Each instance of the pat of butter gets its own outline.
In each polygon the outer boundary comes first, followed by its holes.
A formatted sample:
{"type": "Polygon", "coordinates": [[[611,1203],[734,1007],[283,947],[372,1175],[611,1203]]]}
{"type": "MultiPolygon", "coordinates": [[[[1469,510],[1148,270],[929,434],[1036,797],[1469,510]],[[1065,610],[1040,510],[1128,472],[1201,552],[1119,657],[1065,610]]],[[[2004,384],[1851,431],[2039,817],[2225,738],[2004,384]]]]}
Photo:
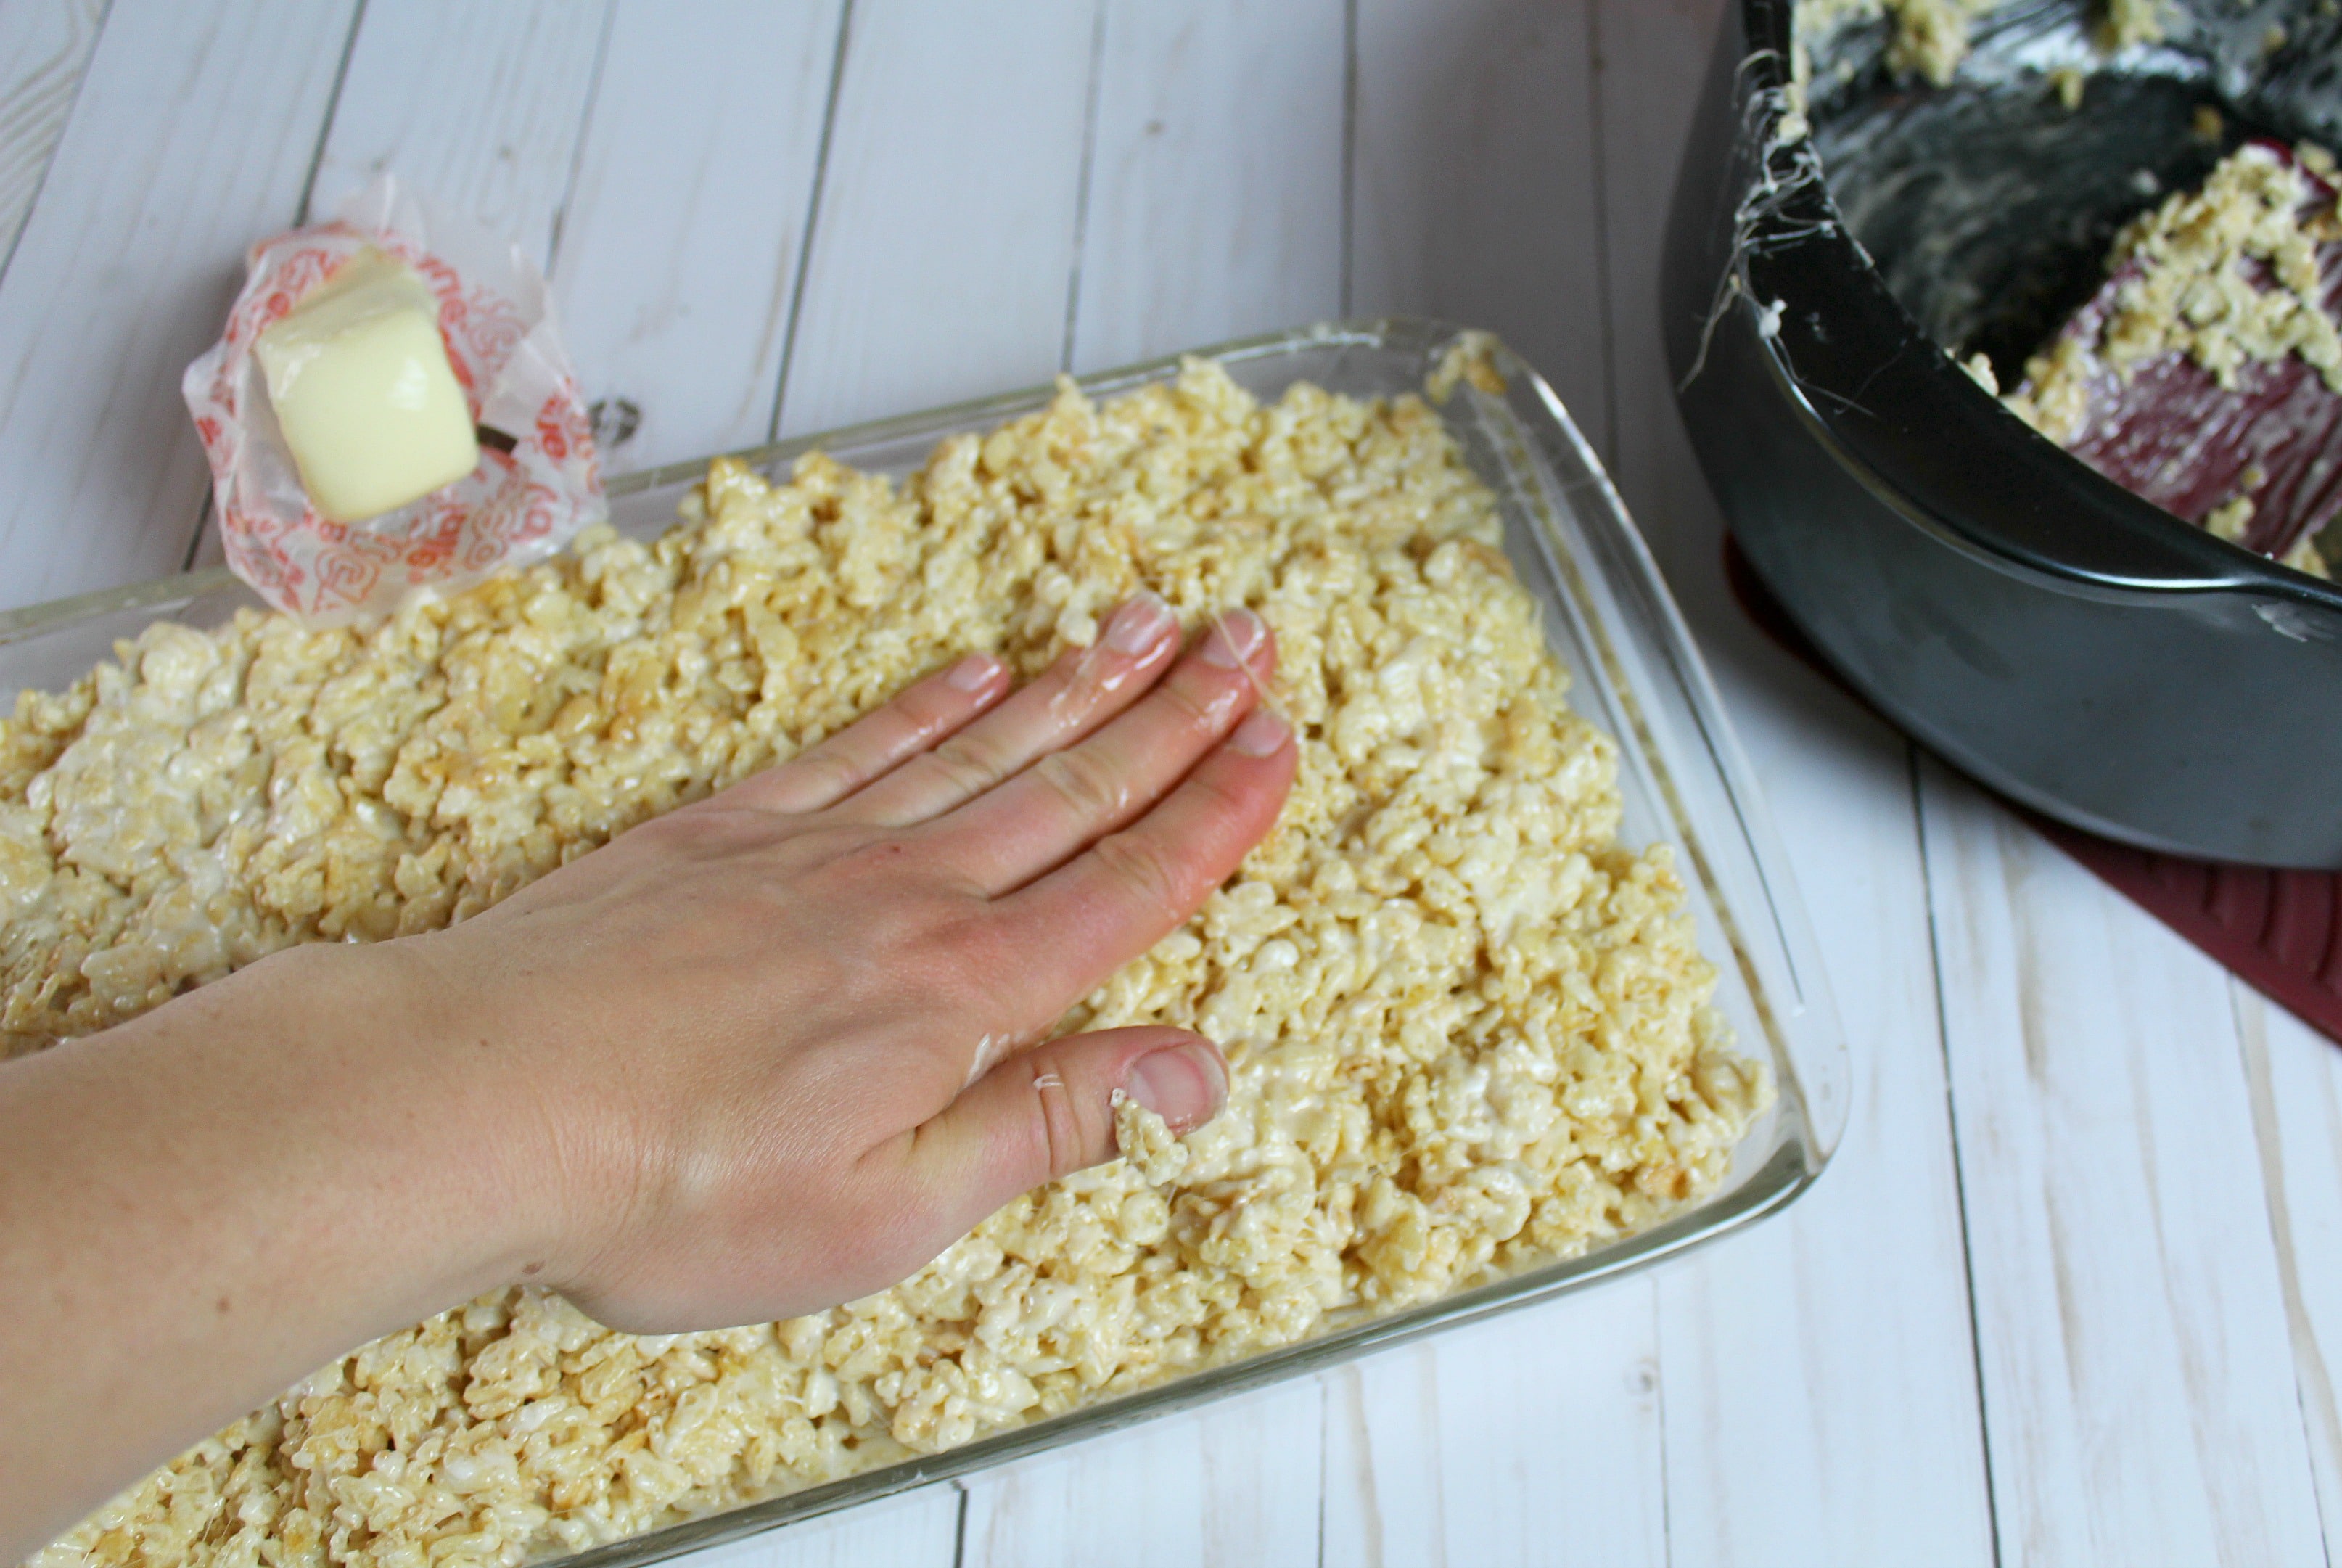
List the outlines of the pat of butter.
{"type": "Polygon", "coordinates": [[[370,245],[349,259],[256,340],[255,348],[280,428],[312,503],[329,520],[350,523],[395,510],[469,474],[480,460],[475,427],[437,327],[437,300],[421,276],[397,259],[370,245]]]}

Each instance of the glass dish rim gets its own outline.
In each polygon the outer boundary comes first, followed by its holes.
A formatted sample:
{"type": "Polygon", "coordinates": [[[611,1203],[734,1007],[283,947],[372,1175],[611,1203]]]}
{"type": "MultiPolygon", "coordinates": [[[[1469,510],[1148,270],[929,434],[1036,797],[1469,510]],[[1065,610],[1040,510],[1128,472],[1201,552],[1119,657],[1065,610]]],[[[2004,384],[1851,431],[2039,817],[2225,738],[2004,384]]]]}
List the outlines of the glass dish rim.
{"type": "MultiPolygon", "coordinates": [[[[530,1560],[531,1568],[631,1568],[755,1535],[1196,1407],[1561,1294],[1649,1264],[1729,1233],[1792,1203],[1820,1178],[1841,1136],[1845,1114],[1846,1045],[1811,934],[1759,790],[1681,613],[1599,459],[1547,383],[1497,340],[1487,338],[1505,377],[1526,384],[1534,407],[1587,474],[1601,516],[1616,531],[1648,604],[1606,613],[1589,602],[1580,572],[1608,579],[1600,564],[1575,560],[1549,520],[1531,519],[1559,587],[1573,594],[1597,639],[1606,639],[1606,619],[1640,608],[1656,612],[1647,629],[1669,662],[1758,881],[1810,1034],[1804,1050],[1789,1046],[1763,962],[1748,952],[1735,923],[1751,913],[1736,907],[1703,859],[1688,807],[1677,797],[1628,674],[1605,642],[1606,681],[1625,704],[1641,752],[1659,775],[1666,811],[1737,958],[1750,999],[1794,1076],[1777,1086],[1786,1106],[1794,1101],[1797,1124],[1739,1183],[1654,1226],[1576,1258],[1555,1261],[1389,1314],[1355,1321],[1297,1343],[1184,1374],[1162,1384],[1019,1425],[938,1453],[908,1455],[853,1475],[665,1525],[636,1536],[530,1560]],[[1816,1111],[1801,1064],[1818,1054],[1837,1076],[1836,1103],[1816,1111]]],[[[1430,361],[1467,329],[1431,318],[1389,315],[1245,336],[1112,368],[613,476],[604,488],[613,501],[700,478],[718,456],[764,468],[816,450],[842,450],[980,428],[1046,405],[1066,381],[1096,398],[1165,379],[1190,358],[1236,364],[1342,346],[1419,353],[1430,361]]],[[[221,565],[0,612],[0,648],[86,617],[196,600],[240,585],[221,565]]]]}

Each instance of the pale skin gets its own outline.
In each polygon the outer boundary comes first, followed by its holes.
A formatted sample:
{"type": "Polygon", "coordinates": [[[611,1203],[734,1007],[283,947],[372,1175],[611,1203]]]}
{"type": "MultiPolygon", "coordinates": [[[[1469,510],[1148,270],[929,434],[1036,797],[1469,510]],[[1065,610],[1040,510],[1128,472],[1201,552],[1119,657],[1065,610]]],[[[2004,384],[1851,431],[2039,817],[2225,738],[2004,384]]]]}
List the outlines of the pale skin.
{"type": "Polygon", "coordinates": [[[101,1034],[0,1067],[0,1563],[19,1561],[148,1470],[357,1343],[514,1281],[555,1288],[611,1327],[665,1333],[786,1318],[869,1293],[906,1275],[1018,1193],[1115,1154],[1113,1094],[1124,1090],[1185,1133],[1218,1114],[1227,1067],[1211,1041],[1164,1027],[1043,1039],[1063,1010],[1189,915],[1273,824],[1296,766],[1290,729],[1258,701],[1276,654],[1258,619],[1236,611],[1188,650],[1163,605],[1145,595],[1116,611],[1097,643],[1018,690],[997,661],[971,655],[794,760],[632,831],[448,932],[385,944],[294,948],[101,1034]]]}

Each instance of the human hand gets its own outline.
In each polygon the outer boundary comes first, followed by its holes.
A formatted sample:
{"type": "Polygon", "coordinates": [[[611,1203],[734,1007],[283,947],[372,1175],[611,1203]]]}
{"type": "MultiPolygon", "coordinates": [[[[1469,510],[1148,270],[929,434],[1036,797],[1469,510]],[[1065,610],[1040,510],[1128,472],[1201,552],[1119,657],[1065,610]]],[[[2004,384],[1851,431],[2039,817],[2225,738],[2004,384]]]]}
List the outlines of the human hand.
{"type": "Polygon", "coordinates": [[[1120,1088],[1184,1133],[1217,1114],[1226,1066],[1211,1042],[1168,1027],[1123,1029],[1035,1044],[1068,1006],[1191,914],[1273,824],[1296,767],[1289,729],[1255,703],[1276,654],[1258,617],[1236,611],[1185,658],[1170,612],[1149,594],[1122,606],[1098,639],[1016,694],[997,660],[973,655],[786,764],[639,827],[450,931],[375,949],[424,1009],[416,1036],[455,1044],[465,1094],[500,1095],[505,1169],[521,1173],[503,1214],[521,1271],[615,1328],[658,1333],[786,1317],[866,1294],[906,1276],[995,1209],[1031,1187],[1116,1154],[1111,1094],[1120,1088]]]}

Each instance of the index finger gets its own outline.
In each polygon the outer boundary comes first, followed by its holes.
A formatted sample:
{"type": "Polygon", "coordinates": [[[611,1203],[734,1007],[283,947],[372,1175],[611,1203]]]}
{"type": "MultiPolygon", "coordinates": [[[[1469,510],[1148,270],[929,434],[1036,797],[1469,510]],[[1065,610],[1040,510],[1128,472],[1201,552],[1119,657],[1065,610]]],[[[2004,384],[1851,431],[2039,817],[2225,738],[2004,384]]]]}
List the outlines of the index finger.
{"type": "Polygon", "coordinates": [[[1102,839],[1067,864],[994,904],[995,918],[1006,923],[1003,945],[1028,955],[1036,988],[1076,1000],[1178,926],[1224,882],[1274,824],[1294,780],[1299,756],[1290,729],[1281,716],[1258,708],[1146,815],[1123,831],[1102,839]]]}

